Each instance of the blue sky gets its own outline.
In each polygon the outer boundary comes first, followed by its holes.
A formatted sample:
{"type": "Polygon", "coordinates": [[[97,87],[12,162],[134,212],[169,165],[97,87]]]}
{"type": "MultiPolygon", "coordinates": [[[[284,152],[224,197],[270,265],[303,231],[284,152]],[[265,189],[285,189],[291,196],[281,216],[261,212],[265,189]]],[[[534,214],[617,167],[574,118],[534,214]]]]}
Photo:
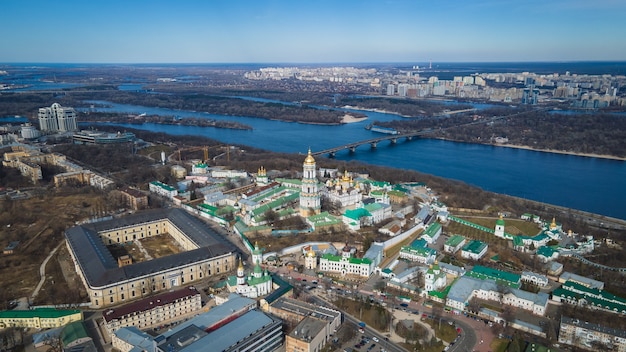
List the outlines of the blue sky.
{"type": "Polygon", "coordinates": [[[318,0],[191,0],[187,1],[99,0],[0,0],[0,21],[2,28],[0,39],[0,62],[125,63],[275,63],[404,62],[449,62],[626,60],[626,0],[528,0],[524,1],[494,0],[361,0],[318,0]]]}

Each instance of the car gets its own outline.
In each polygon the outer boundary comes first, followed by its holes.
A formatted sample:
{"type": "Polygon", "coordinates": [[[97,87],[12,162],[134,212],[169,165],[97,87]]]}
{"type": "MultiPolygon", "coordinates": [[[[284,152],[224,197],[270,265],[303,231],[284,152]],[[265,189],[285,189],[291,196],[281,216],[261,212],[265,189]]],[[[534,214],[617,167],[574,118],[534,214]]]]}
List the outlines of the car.
{"type": "Polygon", "coordinates": [[[373,338],[372,336],[372,340],[375,342],[379,342],[379,339],[378,338],[374,336],[373,338]]]}
{"type": "Polygon", "coordinates": [[[462,329],[460,327],[456,327],[458,328],[456,329],[458,334],[461,334],[462,333],[462,329]]]}

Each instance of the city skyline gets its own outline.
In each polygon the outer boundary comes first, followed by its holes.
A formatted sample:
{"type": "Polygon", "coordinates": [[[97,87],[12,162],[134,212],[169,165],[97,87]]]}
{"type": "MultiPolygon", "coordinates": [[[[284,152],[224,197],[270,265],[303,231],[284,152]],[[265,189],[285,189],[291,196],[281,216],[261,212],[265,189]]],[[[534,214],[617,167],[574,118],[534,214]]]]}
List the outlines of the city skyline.
{"type": "Polygon", "coordinates": [[[405,0],[373,1],[335,1],[296,2],[283,0],[263,1],[188,1],[183,3],[168,1],[142,1],[124,2],[117,0],[102,2],[64,1],[60,2],[4,0],[0,20],[11,34],[0,36],[0,62],[81,63],[253,63],[425,62],[586,61],[626,61],[626,49],[619,34],[626,32],[626,3],[610,0],[593,3],[575,0],[537,1],[439,1],[425,2],[405,0]]]}

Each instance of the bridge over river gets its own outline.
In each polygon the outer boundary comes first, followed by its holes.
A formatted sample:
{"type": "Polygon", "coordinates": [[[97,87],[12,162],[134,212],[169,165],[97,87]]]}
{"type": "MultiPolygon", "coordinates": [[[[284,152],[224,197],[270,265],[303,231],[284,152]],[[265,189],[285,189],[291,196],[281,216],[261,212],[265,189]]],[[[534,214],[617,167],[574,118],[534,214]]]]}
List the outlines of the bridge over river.
{"type": "Polygon", "coordinates": [[[416,137],[428,134],[433,133],[433,129],[419,131],[397,134],[383,136],[366,140],[359,141],[346,144],[332,148],[310,153],[315,156],[327,154],[331,157],[334,157],[337,152],[343,150],[347,149],[351,151],[351,152],[355,152],[359,146],[369,144],[372,148],[376,148],[379,143],[385,141],[389,141],[394,144],[398,142],[398,140],[403,139],[409,141],[416,137]]]}
{"type": "MultiPolygon", "coordinates": [[[[414,138],[433,133],[437,130],[430,129],[420,130],[421,131],[406,132],[398,134],[392,134],[371,139],[354,142],[332,148],[310,153],[314,156],[317,156],[326,154],[330,157],[334,157],[337,152],[348,148],[351,152],[355,152],[358,147],[362,145],[370,144],[372,148],[376,148],[379,143],[387,140],[395,144],[400,139],[405,138],[408,142],[414,138]]],[[[502,119],[519,116],[530,112],[545,111],[549,110],[552,108],[541,107],[502,116],[496,116],[480,120],[439,129],[439,131],[457,127],[490,123],[502,119]]]]}

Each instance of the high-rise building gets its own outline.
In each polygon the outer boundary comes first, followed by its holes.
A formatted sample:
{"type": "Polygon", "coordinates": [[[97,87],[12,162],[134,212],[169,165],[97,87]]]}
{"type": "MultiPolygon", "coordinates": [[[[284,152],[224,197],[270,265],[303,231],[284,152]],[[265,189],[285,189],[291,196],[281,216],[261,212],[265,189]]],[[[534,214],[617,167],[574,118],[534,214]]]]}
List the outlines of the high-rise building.
{"type": "Polygon", "coordinates": [[[76,111],[72,108],[66,108],[55,102],[51,107],[40,108],[38,112],[38,118],[41,131],[58,132],[65,132],[77,130],[76,115],[76,111]]]}
{"type": "Polygon", "coordinates": [[[395,86],[392,84],[388,84],[387,87],[387,95],[389,96],[393,96],[395,93],[395,86]]]}

